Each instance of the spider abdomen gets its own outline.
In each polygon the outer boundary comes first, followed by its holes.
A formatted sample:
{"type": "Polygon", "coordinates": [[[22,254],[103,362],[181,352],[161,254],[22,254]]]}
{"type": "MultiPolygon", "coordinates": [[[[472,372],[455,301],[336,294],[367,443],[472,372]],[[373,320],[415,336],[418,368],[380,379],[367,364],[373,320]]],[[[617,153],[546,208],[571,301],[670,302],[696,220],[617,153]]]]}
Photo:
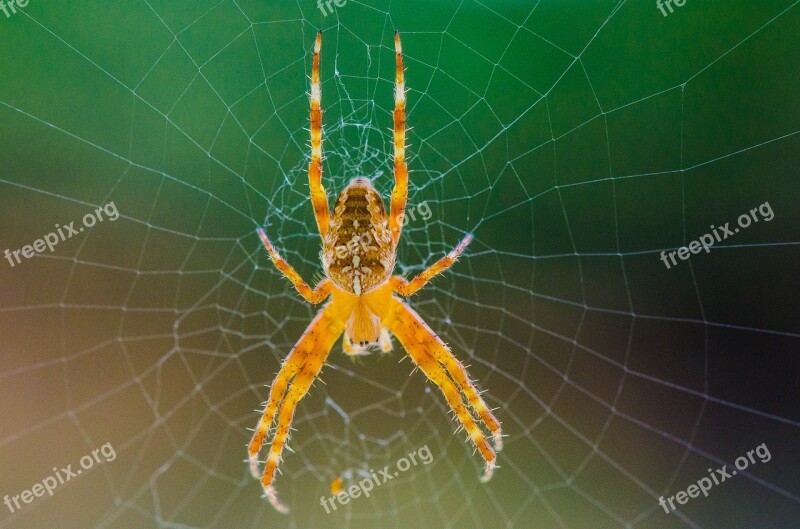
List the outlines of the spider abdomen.
{"type": "Polygon", "coordinates": [[[393,270],[395,262],[395,250],[383,201],[368,179],[364,178],[355,178],[339,195],[334,208],[329,230],[323,242],[322,260],[327,274],[335,284],[344,290],[360,296],[374,289],[387,281],[393,270]]]}

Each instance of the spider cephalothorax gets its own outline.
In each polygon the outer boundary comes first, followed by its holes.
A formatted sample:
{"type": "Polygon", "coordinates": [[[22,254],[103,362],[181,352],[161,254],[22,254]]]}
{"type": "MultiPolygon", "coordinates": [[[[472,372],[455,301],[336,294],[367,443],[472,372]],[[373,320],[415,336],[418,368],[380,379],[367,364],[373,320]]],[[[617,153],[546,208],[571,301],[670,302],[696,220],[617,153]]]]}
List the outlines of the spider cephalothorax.
{"type": "Polygon", "coordinates": [[[330,297],[286,358],[271,386],[266,406],[248,447],[250,467],[254,477],[260,478],[265,494],[276,509],[288,513],[288,508],[278,499],[273,483],[297,405],[315,380],[336,340],[343,335],[343,351],[350,355],[365,354],[370,346],[377,345],[386,353],[392,349],[390,334],[394,334],[423,373],[440,388],[452,410],[486,462],[482,482],[491,478],[496,462],[495,450],[502,448],[501,426],[476,389],[464,367],[417,313],[395,294],[407,297],[418,291],[433,277],[449,268],[472,240],[468,234],[455,249],[409,282],[401,276],[392,276],[407,198],[408,174],[405,159],[405,92],[402,54],[399,35],[395,33],[396,67],[394,126],[394,187],[388,216],[381,197],[367,178],[355,178],[339,195],[331,216],[326,192],[321,181],[322,116],[320,107],[319,58],[322,37],[319,32],[315,41],[310,99],[311,153],[309,176],[312,203],[322,242],[321,260],[326,276],[313,290],[280,255],[260,227],[258,233],[273,262],[308,302],[318,304],[330,297]],[[274,430],[263,473],[259,472],[258,454],[274,422],[274,430]],[[480,422],[488,429],[494,443],[494,450],[480,427],[480,422]]]}

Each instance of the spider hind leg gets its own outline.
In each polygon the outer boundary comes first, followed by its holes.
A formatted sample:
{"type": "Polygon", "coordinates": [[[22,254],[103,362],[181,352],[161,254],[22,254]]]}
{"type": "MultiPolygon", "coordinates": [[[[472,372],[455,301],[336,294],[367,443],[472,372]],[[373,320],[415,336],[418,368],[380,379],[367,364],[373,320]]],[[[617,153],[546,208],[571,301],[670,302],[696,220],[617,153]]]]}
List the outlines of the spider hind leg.
{"type": "Polygon", "coordinates": [[[492,478],[496,466],[496,452],[502,448],[502,434],[501,425],[487,406],[469,377],[464,367],[416,312],[398,298],[393,298],[388,325],[414,362],[432,382],[439,387],[452,410],[485,461],[485,469],[480,481],[485,482],[492,478]],[[479,425],[479,421],[483,423],[489,431],[495,444],[494,450],[479,425]]]}
{"type": "Polygon", "coordinates": [[[283,513],[288,513],[288,507],[279,500],[273,484],[289,434],[295,411],[299,402],[306,394],[317,377],[333,345],[341,333],[344,326],[332,304],[327,304],[308,327],[284,362],[270,389],[269,398],[261,418],[258,423],[248,447],[248,455],[251,471],[258,478],[259,464],[258,455],[265,442],[272,433],[263,472],[260,477],[265,495],[276,510],[283,513]]]}

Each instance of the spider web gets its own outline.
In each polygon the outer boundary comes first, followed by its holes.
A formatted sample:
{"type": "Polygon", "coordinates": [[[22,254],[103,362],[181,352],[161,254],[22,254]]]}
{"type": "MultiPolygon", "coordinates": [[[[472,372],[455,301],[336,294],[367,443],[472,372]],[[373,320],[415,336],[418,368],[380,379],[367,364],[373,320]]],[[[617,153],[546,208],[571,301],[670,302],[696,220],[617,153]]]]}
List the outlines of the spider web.
{"type": "Polygon", "coordinates": [[[0,265],[0,325],[4,350],[0,360],[2,494],[15,495],[109,441],[118,455],[12,514],[1,506],[0,527],[165,528],[258,527],[789,528],[800,520],[797,268],[798,258],[796,153],[800,145],[798,2],[688,2],[664,18],[651,2],[347,2],[324,18],[313,2],[215,1],[68,5],[33,1],[8,19],[1,14],[2,242],[15,250],[113,200],[121,215],[16,266],[0,265]],[[245,447],[274,373],[315,312],[273,268],[254,231],[260,224],[306,280],[320,278],[319,241],[308,197],[307,79],[314,31],[323,27],[324,183],[333,196],[354,176],[370,177],[384,197],[391,191],[392,31],[402,30],[406,58],[410,133],[410,216],[398,253],[398,272],[410,277],[446,253],[469,231],[476,239],[460,261],[410,302],[465,364],[502,422],[507,436],[494,480],[478,483],[482,462],[456,426],[441,395],[404,357],[402,350],[350,360],[337,344],[316,384],[299,406],[276,488],[293,510],[287,518],[271,510],[244,464],[245,447]],[[328,515],[318,502],[338,476],[346,486],[424,446],[434,457],[328,515]],[[668,270],[658,258],[769,200],[775,216],[668,270]],[[658,503],[764,442],[772,456],[667,515],[658,503]]]}

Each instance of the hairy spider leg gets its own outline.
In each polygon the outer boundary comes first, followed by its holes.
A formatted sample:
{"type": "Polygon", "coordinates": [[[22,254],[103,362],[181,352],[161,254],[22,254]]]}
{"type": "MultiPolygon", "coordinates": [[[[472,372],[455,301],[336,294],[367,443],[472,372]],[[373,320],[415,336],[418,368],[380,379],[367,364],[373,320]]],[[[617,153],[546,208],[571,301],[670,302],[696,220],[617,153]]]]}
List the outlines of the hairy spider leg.
{"type": "Polygon", "coordinates": [[[445,345],[415,311],[398,298],[393,297],[387,321],[389,328],[403,346],[416,365],[420,367],[427,377],[439,387],[453,411],[486,462],[485,469],[480,481],[486,482],[492,477],[496,464],[496,455],[471,413],[464,404],[462,393],[489,428],[494,428],[495,439],[500,437],[500,424],[493,416],[468,378],[462,364],[450,352],[445,345]]]}
{"type": "Polygon", "coordinates": [[[316,36],[312,68],[310,100],[310,124],[311,146],[311,158],[308,170],[311,199],[320,236],[324,238],[328,231],[330,220],[328,197],[322,182],[322,124],[321,93],[319,69],[320,61],[320,53],[322,38],[321,30],[316,36]]]}
{"type": "Polygon", "coordinates": [[[273,485],[274,478],[287,440],[296,408],[299,402],[306,394],[318,375],[333,345],[344,330],[344,322],[338,313],[339,309],[332,303],[327,303],[303,334],[286,360],[272,384],[269,400],[249,447],[251,470],[258,469],[257,457],[271,423],[277,414],[274,433],[261,479],[261,483],[266,496],[275,509],[283,513],[288,513],[288,507],[280,501],[273,485]]]}
{"type": "Polygon", "coordinates": [[[330,294],[333,288],[332,282],[327,278],[323,279],[313,290],[301,277],[296,271],[278,252],[265,233],[263,229],[258,228],[257,232],[276,267],[286,278],[290,280],[298,292],[304,299],[313,304],[318,304],[325,300],[330,294]]]}
{"type": "Polygon", "coordinates": [[[422,272],[409,282],[401,276],[393,276],[391,280],[393,290],[402,296],[407,297],[412,295],[421,289],[434,277],[450,268],[473,239],[472,235],[468,234],[462,240],[455,249],[422,272]]]}
{"type": "MultiPolygon", "coordinates": [[[[442,342],[437,339],[437,344],[432,350],[436,359],[448,368],[449,373],[462,389],[473,408],[492,433],[496,450],[500,451],[502,447],[502,439],[501,426],[484,402],[468,377],[466,371],[442,342]]],[[[468,233],[454,250],[421,273],[409,282],[401,276],[392,276],[392,286],[394,291],[404,296],[411,296],[422,288],[435,276],[451,267],[472,240],[472,235],[468,233]]],[[[420,324],[425,325],[420,318],[420,324]]]]}
{"type": "Polygon", "coordinates": [[[406,102],[402,48],[399,33],[395,32],[394,36],[396,59],[396,77],[394,90],[395,108],[393,113],[394,129],[394,186],[391,196],[391,201],[389,223],[395,247],[398,242],[401,234],[408,192],[408,173],[405,155],[406,119],[406,102]]]}

